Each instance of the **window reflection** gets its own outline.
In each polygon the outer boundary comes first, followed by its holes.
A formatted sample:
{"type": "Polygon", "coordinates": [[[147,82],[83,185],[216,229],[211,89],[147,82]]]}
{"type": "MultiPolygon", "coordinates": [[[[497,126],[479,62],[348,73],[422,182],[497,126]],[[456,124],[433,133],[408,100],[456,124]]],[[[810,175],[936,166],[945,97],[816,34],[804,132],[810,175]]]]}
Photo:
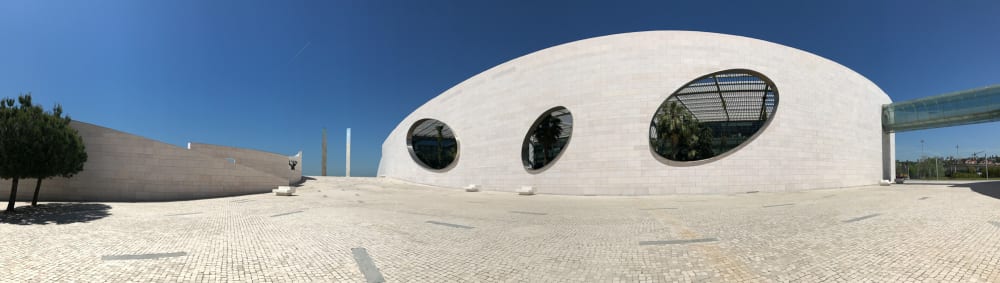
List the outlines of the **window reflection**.
{"type": "Polygon", "coordinates": [[[448,168],[455,160],[458,154],[458,144],[454,134],[451,128],[443,122],[433,119],[424,119],[415,123],[411,128],[408,137],[408,144],[411,155],[417,163],[426,168],[438,170],[448,168]]]}
{"type": "Polygon", "coordinates": [[[757,133],[773,115],[777,105],[777,92],[773,84],[761,74],[747,70],[728,70],[707,75],[693,81],[682,87],[664,101],[655,113],[650,126],[650,144],[653,151],[660,156],[673,161],[694,161],[707,159],[724,154],[742,145],[757,133]]]}
{"type": "Polygon", "coordinates": [[[534,123],[529,130],[522,146],[522,160],[526,169],[531,170],[539,170],[553,163],[568,144],[572,133],[573,119],[569,110],[563,107],[555,107],[543,113],[534,123]]]}

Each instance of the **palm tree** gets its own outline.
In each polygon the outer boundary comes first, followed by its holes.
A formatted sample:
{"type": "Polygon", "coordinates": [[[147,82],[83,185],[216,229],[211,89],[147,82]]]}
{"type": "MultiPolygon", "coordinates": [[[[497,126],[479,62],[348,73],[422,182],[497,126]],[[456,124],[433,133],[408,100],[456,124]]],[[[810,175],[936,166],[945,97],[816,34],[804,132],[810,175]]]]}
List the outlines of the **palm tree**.
{"type": "Polygon", "coordinates": [[[561,119],[550,114],[543,118],[543,120],[537,125],[533,135],[534,139],[538,142],[542,150],[543,163],[535,165],[536,169],[541,167],[548,163],[553,154],[555,146],[563,132],[562,123],[561,119]]]}
{"type": "Polygon", "coordinates": [[[443,164],[443,139],[444,139],[443,135],[443,131],[444,125],[438,125],[434,128],[436,129],[437,151],[437,166],[435,166],[436,169],[440,169],[444,167],[443,164]]]}
{"type": "Polygon", "coordinates": [[[683,161],[704,159],[712,156],[711,142],[712,136],[711,130],[698,122],[690,112],[676,101],[669,101],[663,108],[662,114],[657,117],[656,125],[657,139],[656,137],[657,151],[672,160],[683,161]]]}

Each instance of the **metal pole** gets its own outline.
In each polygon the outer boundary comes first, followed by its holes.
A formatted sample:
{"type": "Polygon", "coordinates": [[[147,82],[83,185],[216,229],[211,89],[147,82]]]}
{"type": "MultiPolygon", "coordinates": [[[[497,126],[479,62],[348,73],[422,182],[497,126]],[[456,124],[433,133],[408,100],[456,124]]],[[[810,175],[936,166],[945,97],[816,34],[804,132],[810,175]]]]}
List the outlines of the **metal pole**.
{"type": "MultiPolygon", "coordinates": [[[[984,153],[984,151],[979,151],[981,152],[976,152],[972,154],[972,156],[974,167],[978,172],[978,153],[984,153]]],[[[987,173],[988,175],[988,171],[987,169],[987,173]]]]}

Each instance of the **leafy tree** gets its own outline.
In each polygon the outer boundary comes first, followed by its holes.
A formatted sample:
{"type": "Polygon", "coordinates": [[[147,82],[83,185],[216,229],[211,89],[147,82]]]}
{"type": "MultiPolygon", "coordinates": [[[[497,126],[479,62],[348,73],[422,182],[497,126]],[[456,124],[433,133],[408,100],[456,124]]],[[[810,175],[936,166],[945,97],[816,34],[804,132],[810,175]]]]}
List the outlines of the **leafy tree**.
{"type": "Polygon", "coordinates": [[[56,105],[50,115],[44,115],[43,135],[40,141],[42,155],[37,157],[42,161],[35,164],[42,165],[34,171],[37,180],[31,206],[36,206],[40,190],[42,179],[58,176],[68,178],[83,170],[83,165],[88,158],[83,141],[75,129],[70,126],[71,118],[67,116],[62,116],[62,109],[61,105],[56,105]]]}
{"type": "Polygon", "coordinates": [[[436,129],[437,153],[437,166],[434,168],[440,169],[444,167],[443,156],[444,151],[443,140],[444,140],[443,131],[444,125],[438,125],[434,128],[436,129]]]}
{"type": "Polygon", "coordinates": [[[30,95],[19,95],[16,104],[14,99],[6,98],[0,100],[0,179],[12,179],[11,191],[6,212],[9,213],[13,210],[16,200],[18,184],[20,179],[34,176],[40,165],[36,163],[39,146],[37,142],[42,136],[42,129],[40,121],[45,119],[40,107],[33,106],[30,95]]]}
{"type": "Polygon", "coordinates": [[[540,146],[542,153],[543,163],[536,165],[539,168],[549,163],[550,159],[553,158],[555,148],[554,148],[563,132],[562,123],[561,119],[550,114],[543,118],[543,119],[536,127],[533,136],[540,146]]]}
{"type": "Polygon", "coordinates": [[[711,129],[698,122],[690,112],[675,101],[669,101],[661,115],[657,117],[656,128],[656,148],[658,152],[672,160],[681,161],[699,160],[714,156],[711,144],[713,135],[711,129]]]}
{"type": "Polygon", "coordinates": [[[70,117],[62,117],[62,108],[57,105],[52,113],[47,113],[39,106],[34,105],[31,101],[31,95],[20,95],[17,100],[6,98],[0,100],[0,178],[12,180],[11,196],[8,200],[7,213],[11,212],[16,201],[18,182],[25,178],[38,178],[32,205],[36,205],[42,179],[57,176],[69,177],[81,171],[87,158],[83,142],[75,130],[69,127],[70,117]]]}

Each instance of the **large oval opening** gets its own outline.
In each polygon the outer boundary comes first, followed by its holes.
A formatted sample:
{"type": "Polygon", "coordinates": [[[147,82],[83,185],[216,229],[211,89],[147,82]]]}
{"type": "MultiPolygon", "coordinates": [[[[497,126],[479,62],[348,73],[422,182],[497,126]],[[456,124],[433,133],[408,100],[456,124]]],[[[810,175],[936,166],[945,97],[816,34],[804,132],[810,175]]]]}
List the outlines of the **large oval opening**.
{"type": "Polygon", "coordinates": [[[778,93],[774,83],[762,74],[749,70],[737,69],[717,72],[698,78],[683,86],[666,99],[655,112],[650,125],[650,148],[653,153],[667,163],[677,165],[695,165],[710,162],[736,151],[760,134],[773,117],[778,103],[778,93]]]}
{"type": "Polygon", "coordinates": [[[568,145],[572,135],[573,117],[569,110],[562,106],[558,106],[548,110],[538,117],[529,129],[523,142],[522,149],[522,159],[525,169],[532,173],[541,172],[555,163],[558,158],[568,145]]]}
{"type": "Polygon", "coordinates": [[[451,128],[446,124],[440,121],[433,119],[422,119],[412,125],[407,135],[407,144],[409,153],[415,162],[422,167],[434,171],[446,171],[454,166],[459,153],[459,144],[451,128]]]}

